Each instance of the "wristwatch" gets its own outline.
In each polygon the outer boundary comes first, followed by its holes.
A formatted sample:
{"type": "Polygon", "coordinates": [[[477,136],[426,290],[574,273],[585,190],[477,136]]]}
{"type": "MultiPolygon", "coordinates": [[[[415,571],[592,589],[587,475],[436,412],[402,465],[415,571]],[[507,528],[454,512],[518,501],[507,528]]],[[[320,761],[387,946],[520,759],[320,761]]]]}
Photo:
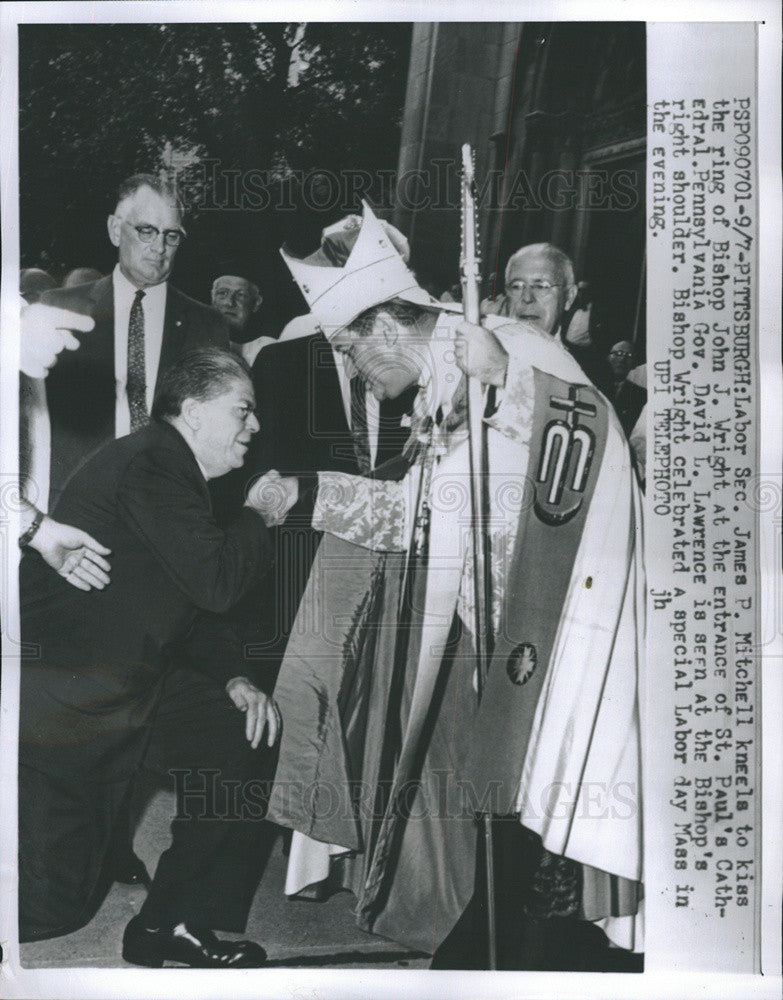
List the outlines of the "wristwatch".
{"type": "Polygon", "coordinates": [[[45,515],[40,509],[35,508],[35,515],[32,522],[23,534],[19,537],[18,542],[20,548],[23,549],[28,546],[38,531],[45,515]]]}

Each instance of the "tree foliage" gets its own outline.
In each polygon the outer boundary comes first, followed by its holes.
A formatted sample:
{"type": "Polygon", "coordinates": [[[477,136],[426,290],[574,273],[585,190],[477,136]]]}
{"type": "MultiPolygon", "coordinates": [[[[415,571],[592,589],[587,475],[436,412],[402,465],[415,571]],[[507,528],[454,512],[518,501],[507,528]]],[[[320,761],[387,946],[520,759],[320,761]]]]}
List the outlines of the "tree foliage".
{"type": "Polygon", "coordinates": [[[20,151],[21,249],[23,266],[44,266],[58,272],[80,264],[109,269],[114,257],[104,231],[118,182],[135,171],[175,169],[190,201],[189,240],[177,263],[176,283],[202,297],[221,261],[243,253],[248,268],[257,267],[268,301],[281,277],[276,251],[283,239],[306,242],[324,225],[358,207],[355,196],[348,205],[336,187],[316,212],[299,182],[317,170],[335,176],[347,170],[386,171],[396,168],[411,32],[410,23],[202,24],[25,25],[20,28],[20,151]],[[244,196],[246,179],[253,172],[268,185],[267,207],[244,196]]]}

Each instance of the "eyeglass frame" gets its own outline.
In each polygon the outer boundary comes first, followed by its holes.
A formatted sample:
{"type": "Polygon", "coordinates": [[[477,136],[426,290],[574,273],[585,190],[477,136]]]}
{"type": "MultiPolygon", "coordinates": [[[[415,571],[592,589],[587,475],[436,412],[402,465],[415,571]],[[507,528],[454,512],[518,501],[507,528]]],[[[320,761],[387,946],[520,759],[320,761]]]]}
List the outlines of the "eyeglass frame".
{"type": "Polygon", "coordinates": [[[150,224],[133,224],[123,217],[117,216],[120,221],[128,225],[135,230],[140,242],[146,245],[152,245],[157,241],[158,237],[163,236],[163,246],[170,248],[178,247],[183,239],[187,237],[187,232],[183,229],[167,229],[162,231],[150,224]],[[155,234],[149,239],[145,239],[142,233],[142,229],[149,229],[155,234]],[[169,235],[176,235],[176,242],[170,242],[169,235]]]}
{"type": "Polygon", "coordinates": [[[518,293],[522,293],[523,289],[529,290],[535,299],[555,288],[565,287],[565,283],[555,283],[549,282],[545,279],[536,279],[532,282],[527,282],[522,279],[515,279],[504,286],[507,294],[511,292],[518,293]],[[538,281],[538,286],[535,285],[538,281]],[[515,285],[520,287],[514,287],[515,285]]]}

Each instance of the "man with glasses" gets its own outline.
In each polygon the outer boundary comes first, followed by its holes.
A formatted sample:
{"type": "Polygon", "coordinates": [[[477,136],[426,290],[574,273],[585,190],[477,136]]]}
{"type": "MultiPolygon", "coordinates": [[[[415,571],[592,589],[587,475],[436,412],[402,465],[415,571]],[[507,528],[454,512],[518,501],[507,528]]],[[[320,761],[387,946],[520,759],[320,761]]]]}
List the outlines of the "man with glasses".
{"type": "Polygon", "coordinates": [[[508,261],[505,278],[506,294],[509,300],[509,315],[513,318],[525,321],[547,335],[556,336],[560,331],[564,315],[572,305],[577,293],[573,267],[568,257],[556,247],[550,244],[543,243],[526,246],[515,252],[508,261]]]}
{"type": "Polygon", "coordinates": [[[602,363],[590,341],[577,343],[569,336],[567,320],[577,297],[579,287],[576,283],[573,265],[568,256],[556,246],[548,243],[527,245],[515,252],[508,261],[505,274],[505,298],[497,313],[528,323],[545,334],[560,339],[594,385],[603,389],[601,377],[602,363]]]}
{"type": "Polygon", "coordinates": [[[135,174],[120,185],[117,204],[107,223],[109,238],[118,251],[118,262],[111,275],[73,288],[52,290],[42,298],[45,303],[93,317],[96,327],[87,334],[76,332],[81,347],[62,356],[45,381],[51,429],[51,469],[49,507],[53,506],[70,474],[87,454],[111,438],[123,436],[146,423],[160,372],[188,350],[211,345],[228,347],[229,337],[227,322],[216,311],[183,295],[168,282],[176,255],[185,234],[182,222],[182,208],[174,187],[152,174],[135,174]]]}
{"type": "Polygon", "coordinates": [[[613,345],[607,357],[608,364],[611,371],[611,384],[607,394],[611,400],[626,434],[630,436],[646,402],[647,396],[646,387],[634,377],[630,377],[633,357],[633,345],[627,341],[620,341],[613,345]]]}
{"type": "MultiPolygon", "coordinates": [[[[39,386],[45,426],[31,443],[27,463],[43,472],[29,486],[29,525],[20,543],[29,546],[44,520],[45,511],[52,511],[68,479],[87,456],[107,441],[124,436],[146,424],[160,373],[191,349],[210,346],[229,347],[227,322],[216,311],[187,297],[168,283],[178,248],[186,234],[182,224],[182,208],[175,189],[155,175],[144,173],[131,176],[120,184],[116,206],[107,223],[109,238],[118,251],[118,262],[111,275],[70,288],[53,289],[42,296],[41,303],[92,318],[94,327],[70,330],[77,343],[61,353],[39,386]]],[[[123,833],[117,840],[112,868],[113,879],[130,884],[149,883],[148,873],[123,833]]]]}

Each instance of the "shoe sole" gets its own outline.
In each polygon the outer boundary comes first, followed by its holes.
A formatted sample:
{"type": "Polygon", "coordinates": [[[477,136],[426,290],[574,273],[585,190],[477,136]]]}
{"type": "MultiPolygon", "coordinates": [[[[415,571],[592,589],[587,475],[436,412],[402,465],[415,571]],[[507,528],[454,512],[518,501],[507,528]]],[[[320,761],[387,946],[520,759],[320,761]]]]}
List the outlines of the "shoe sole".
{"type": "Polygon", "coordinates": [[[123,944],[122,955],[123,960],[131,964],[152,968],[162,968],[166,957],[162,954],[154,952],[154,948],[149,948],[145,946],[145,952],[142,956],[133,946],[123,944]]]}

